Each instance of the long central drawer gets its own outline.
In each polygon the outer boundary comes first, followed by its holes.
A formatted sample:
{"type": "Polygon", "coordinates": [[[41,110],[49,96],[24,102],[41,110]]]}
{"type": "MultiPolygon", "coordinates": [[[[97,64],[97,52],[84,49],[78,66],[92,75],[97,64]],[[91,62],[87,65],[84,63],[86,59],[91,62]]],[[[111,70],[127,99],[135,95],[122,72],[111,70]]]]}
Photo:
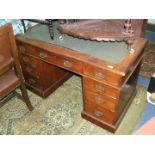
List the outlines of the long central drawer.
{"type": "Polygon", "coordinates": [[[82,62],[80,62],[74,59],[63,56],[63,57],[58,55],[51,52],[46,51],[32,46],[27,44],[20,44],[19,47],[20,52],[24,54],[28,54],[40,59],[47,62],[58,66],[67,70],[72,71],[79,74],[82,74],[83,70],[83,66],[82,62]]]}

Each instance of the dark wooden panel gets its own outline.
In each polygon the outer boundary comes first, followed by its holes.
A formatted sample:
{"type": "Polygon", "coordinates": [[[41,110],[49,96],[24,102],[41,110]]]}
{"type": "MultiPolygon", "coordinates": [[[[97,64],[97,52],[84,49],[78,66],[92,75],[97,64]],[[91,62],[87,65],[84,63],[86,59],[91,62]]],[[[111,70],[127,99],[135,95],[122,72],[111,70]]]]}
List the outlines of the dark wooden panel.
{"type": "Polygon", "coordinates": [[[46,97],[50,94],[64,82],[72,75],[71,73],[65,70],[55,66],[50,63],[48,63],[48,61],[50,62],[56,57],[52,57],[44,50],[39,49],[33,46],[28,45],[23,43],[18,43],[17,41],[20,55],[20,59],[23,72],[26,82],[26,86],[32,91],[45,98],[46,97]]]}

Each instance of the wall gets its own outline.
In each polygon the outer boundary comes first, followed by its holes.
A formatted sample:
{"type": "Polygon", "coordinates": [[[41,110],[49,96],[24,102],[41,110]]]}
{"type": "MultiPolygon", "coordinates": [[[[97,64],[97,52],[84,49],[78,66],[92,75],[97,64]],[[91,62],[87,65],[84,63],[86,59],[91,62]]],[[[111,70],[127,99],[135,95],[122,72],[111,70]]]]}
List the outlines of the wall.
{"type": "Polygon", "coordinates": [[[155,19],[148,19],[148,23],[153,24],[155,24],[155,19]]]}

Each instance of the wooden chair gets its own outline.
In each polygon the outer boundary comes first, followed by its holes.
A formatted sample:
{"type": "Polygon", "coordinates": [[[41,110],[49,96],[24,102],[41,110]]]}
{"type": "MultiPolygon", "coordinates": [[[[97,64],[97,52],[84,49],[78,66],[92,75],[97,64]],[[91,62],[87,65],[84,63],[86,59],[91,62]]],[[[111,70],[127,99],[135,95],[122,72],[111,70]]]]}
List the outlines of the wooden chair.
{"type": "MultiPolygon", "coordinates": [[[[0,106],[4,105],[8,99],[14,95],[10,95],[15,89],[19,87],[21,90],[22,95],[24,100],[30,111],[34,109],[33,108],[29,99],[24,82],[23,73],[22,75],[21,67],[19,61],[17,49],[15,40],[14,35],[12,30],[12,26],[10,23],[0,27],[0,106]]],[[[14,92],[13,94],[15,94],[14,92]]]]}
{"type": "Polygon", "coordinates": [[[24,20],[25,22],[25,20],[36,23],[41,24],[47,25],[48,27],[50,36],[53,41],[54,37],[53,26],[53,21],[56,21],[53,19],[47,19],[43,20],[37,19],[21,19],[21,22],[24,29],[24,32],[28,31],[27,30],[25,24],[24,20]]]}

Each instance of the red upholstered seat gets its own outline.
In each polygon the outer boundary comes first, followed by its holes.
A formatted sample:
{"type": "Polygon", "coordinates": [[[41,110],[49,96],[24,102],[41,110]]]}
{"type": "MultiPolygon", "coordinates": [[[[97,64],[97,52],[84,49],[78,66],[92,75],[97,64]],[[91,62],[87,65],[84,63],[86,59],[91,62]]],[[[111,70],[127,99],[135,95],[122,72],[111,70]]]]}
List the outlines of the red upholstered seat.
{"type": "Polygon", "coordinates": [[[6,72],[4,75],[0,76],[0,98],[4,97],[7,93],[8,92],[13,90],[20,85],[20,79],[18,78],[13,70],[9,70],[11,71],[6,72]]]}

